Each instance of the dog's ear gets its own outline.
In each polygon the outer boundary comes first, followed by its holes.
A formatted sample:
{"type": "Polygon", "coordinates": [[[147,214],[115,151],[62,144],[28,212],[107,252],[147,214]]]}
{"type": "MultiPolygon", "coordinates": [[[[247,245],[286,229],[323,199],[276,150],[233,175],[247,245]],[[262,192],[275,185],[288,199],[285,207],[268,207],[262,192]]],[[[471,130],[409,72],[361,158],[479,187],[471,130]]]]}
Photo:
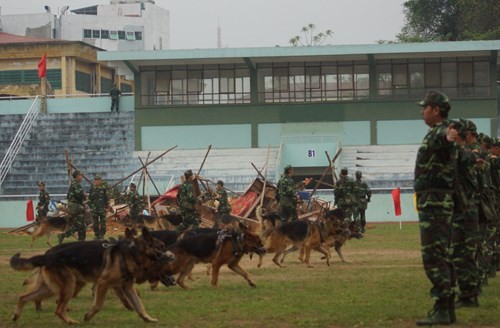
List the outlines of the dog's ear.
{"type": "Polygon", "coordinates": [[[149,243],[153,241],[153,236],[151,234],[149,229],[145,226],[142,229],[142,235],[145,241],[149,243]]]}

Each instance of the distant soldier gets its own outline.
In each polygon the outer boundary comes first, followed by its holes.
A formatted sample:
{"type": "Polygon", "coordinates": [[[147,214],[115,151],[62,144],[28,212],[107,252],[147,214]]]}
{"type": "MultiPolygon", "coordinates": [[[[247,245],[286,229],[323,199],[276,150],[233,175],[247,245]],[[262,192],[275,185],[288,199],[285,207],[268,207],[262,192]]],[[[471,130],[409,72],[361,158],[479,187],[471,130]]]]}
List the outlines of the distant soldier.
{"type": "Polygon", "coordinates": [[[135,183],[130,183],[129,188],[129,193],[127,199],[127,204],[129,207],[129,214],[132,223],[135,227],[135,223],[137,223],[139,214],[141,214],[144,208],[143,200],[142,198],[137,191],[137,189],[135,183]]]}
{"type": "Polygon", "coordinates": [[[184,181],[179,188],[177,196],[177,200],[183,220],[177,227],[176,229],[181,232],[189,228],[198,228],[201,222],[201,219],[199,214],[195,207],[197,200],[193,188],[193,182],[196,178],[191,170],[184,171],[184,181]]]}
{"type": "Polygon", "coordinates": [[[46,185],[44,181],[39,181],[38,183],[39,195],[39,201],[37,205],[37,216],[36,221],[39,221],[47,217],[47,214],[49,210],[48,207],[50,203],[50,196],[48,192],[46,190],[46,185]]]}
{"type": "Polygon", "coordinates": [[[75,170],[72,175],[74,179],[72,181],[67,194],[68,208],[68,213],[71,219],[73,219],[73,223],[70,229],[58,235],[58,241],[60,245],[64,239],[72,235],[76,232],[78,233],[78,240],[82,241],[85,240],[86,234],[86,224],[84,216],[85,213],[84,208],[85,195],[83,189],[81,185],[81,181],[83,180],[83,176],[79,170],[75,170]]]}
{"type": "Polygon", "coordinates": [[[230,204],[229,203],[227,193],[223,186],[224,186],[224,182],[222,180],[218,180],[216,186],[216,191],[217,195],[215,199],[218,201],[217,212],[217,218],[215,222],[214,226],[218,226],[217,222],[221,220],[221,218],[225,216],[230,214],[231,210],[232,209],[230,204]]]}
{"type": "Polygon", "coordinates": [[[104,239],[106,232],[106,210],[109,201],[105,185],[101,184],[101,175],[96,174],[94,178],[94,184],[90,187],[89,194],[89,204],[92,211],[93,221],[93,228],[95,235],[95,239],[104,239]]]}
{"type": "Polygon", "coordinates": [[[348,171],[347,166],[341,169],[339,180],[336,183],[334,189],[334,205],[338,206],[342,210],[344,214],[344,218],[348,220],[349,222],[352,221],[352,214],[353,216],[355,198],[354,191],[354,182],[348,175],[348,171]]]}
{"type": "Polygon", "coordinates": [[[292,178],[294,171],[292,165],[288,165],[284,167],[284,173],[281,177],[278,183],[277,188],[277,198],[279,202],[280,212],[280,218],[282,223],[298,220],[297,205],[298,191],[303,190],[309,183],[313,179],[307,178],[297,184],[292,178]]]}
{"type": "Polygon", "coordinates": [[[365,233],[366,219],[365,212],[367,208],[367,204],[371,201],[371,190],[366,182],[362,180],[362,172],[358,170],[355,173],[356,180],[354,181],[353,192],[355,200],[353,215],[354,221],[359,221],[361,233],[365,233]]]}
{"type": "Polygon", "coordinates": [[[116,112],[120,111],[119,110],[119,99],[121,95],[121,91],[120,90],[117,86],[115,82],[113,85],[113,86],[110,91],[109,94],[111,98],[111,111],[113,111],[116,107],[116,112]]]}

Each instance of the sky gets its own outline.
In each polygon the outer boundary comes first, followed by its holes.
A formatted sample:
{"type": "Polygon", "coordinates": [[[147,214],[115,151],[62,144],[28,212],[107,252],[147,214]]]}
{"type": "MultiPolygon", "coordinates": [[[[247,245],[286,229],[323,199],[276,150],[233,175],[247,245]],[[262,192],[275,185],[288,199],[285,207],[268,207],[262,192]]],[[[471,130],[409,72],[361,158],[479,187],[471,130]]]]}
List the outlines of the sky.
{"type": "MultiPolygon", "coordinates": [[[[327,40],[324,44],[338,45],[343,44],[372,44],[379,40],[394,40],[404,24],[404,16],[402,12],[404,0],[156,0],[155,4],[170,11],[170,49],[217,48],[217,27],[220,23],[222,46],[230,48],[289,46],[289,39],[299,34],[303,26],[314,23],[317,32],[323,32],[329,29],[334,32],[333,38],[327,40]]],[[[94,5],[109,4],[110,0],[22,0],[2,0],[0,3],[2,15],[45,12],[44,5],[50,6],[53,13],[58,13],[63,6],[69,5],[71,10],[94,5]]]]}

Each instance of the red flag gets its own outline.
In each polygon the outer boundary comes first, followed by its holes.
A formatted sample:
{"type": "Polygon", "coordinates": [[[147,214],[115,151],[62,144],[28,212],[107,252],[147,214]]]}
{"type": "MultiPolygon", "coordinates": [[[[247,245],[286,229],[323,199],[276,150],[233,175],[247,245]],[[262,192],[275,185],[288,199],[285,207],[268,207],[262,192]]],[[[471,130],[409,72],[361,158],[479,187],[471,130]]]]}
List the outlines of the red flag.
{"type": "Polygon", "coordinates": [[[29,222],[33,221],[34,219],[34,213],[33,202],[31,199],[27,202],[26,211],[26,221],[29,222]]]}
{"type": "Polygon", "coordinates": [[[400,193],[400,189],[399,187],[397,188],[392,190],[392,194],[395,210],[395,216],[401,216],[401,208],[400,193]]]}
{"type": "Polygon", "coordinates": [[[39,78],[46,77],[46,55],[45,53],[39,62],[38,65],[38,74],[39,78]]]}

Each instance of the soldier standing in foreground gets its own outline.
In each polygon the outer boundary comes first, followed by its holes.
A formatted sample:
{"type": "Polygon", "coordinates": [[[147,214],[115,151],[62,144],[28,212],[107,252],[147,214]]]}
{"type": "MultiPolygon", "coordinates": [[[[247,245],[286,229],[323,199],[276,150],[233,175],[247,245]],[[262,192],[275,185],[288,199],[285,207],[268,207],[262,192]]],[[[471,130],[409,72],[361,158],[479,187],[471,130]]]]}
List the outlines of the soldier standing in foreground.
{"type": "Polygon", "coordinates": [[[108,206],[108,198],[107,191],[105,186],[101,184],[101,179],[100,175],[96,174],[94,178],[94,184],[90,187],[89,194],[90,207],[92,211],[93,221],[93,228],[95,235],[95,239],[104,239],[106,232],[106,209],[108,206]]]}
{"type": "Polygon", "coordinates": [[[127,203],[129,207],[129,215],[131,220],[132,226],[136,226],[135,225],[138,221],[138,217],[144,208],[142,199],[138,192],[137,192],[135,183],[130,183],[129,188],[129,194],[127,198],[127,203]]]}
{"type": "Polygon", "coordinates": [[[334,190],[334,205],[338,206],[342,210],[344,214],[344,218],[349,222],[351,222],[354,208],[354,182],[348,175],[348,171],[347,167],[341,168],[340,176],[339,180],[336,182],[334,190]]]}
{"type": "Polygon", "coordinates": [[[450,242],[451,221],[455,202],[453,198],[456,156],[456,147],[454,142],[457,136],[457,132],[452,126],[448,126],[448,114],[451,108],[448,97],[440,92],[431,91],[426,94],[426,98],[417,104],[422,107],[421,114],[424,122],[430,127],[418,151],[416,161],[414,187],[417,197],[417,205],[420,227],[421,246],[422,258],[425,272],[432,285],[430,292],[432,298],[436,299],[434,306],[426,318],[416,322],[418,326],[425,325],[449,324],[455,321],[454,302],[452,297],[451,278],[452,269],[448,249],[450,242]]]}
{"type": "Polygon", "coordinates": [[[218,180],[216,184],[216,191],[217,195],[215,199],[218,201],[217,212],[217,217],[214,223],[214,227],[218,227],[221,220],[221,219],[227,215],[230,215],[231,209],[232,209],[230,204],[229,203],[227,193],[223,186],[224,186],[224,182],[222,180],[218,180]]]}
{"type": "Polygon", "coordinates": [[[355,221],[359,220],[359,224],[361,233],[365,233],[366,219],[365,212],[367,208],[367,204],[371,201],[371,190],[366,182],[362,180],[362,172],[359,170],[355,172],[356,181],[355,179],[353,186],[353,191],[356,202],[355,201],[353,217],[355,221]]]}
{"type": "Polygon", "coordinates": [[[86,224],[84,216],[84,205],[85,195],[82,188],[81,183],[83,176],[80,171],[76,170],[72,173],[73,179],[69,188],[67,196],[68,206],[68,210],[69,216],[73,219],[73,223],[70,229],[58,235],[58,241],[60,245],[64,239],[72,235],[76,232],[78,233],[78,240],[81,241],[85,240],[86,234],[86,224]]]}

